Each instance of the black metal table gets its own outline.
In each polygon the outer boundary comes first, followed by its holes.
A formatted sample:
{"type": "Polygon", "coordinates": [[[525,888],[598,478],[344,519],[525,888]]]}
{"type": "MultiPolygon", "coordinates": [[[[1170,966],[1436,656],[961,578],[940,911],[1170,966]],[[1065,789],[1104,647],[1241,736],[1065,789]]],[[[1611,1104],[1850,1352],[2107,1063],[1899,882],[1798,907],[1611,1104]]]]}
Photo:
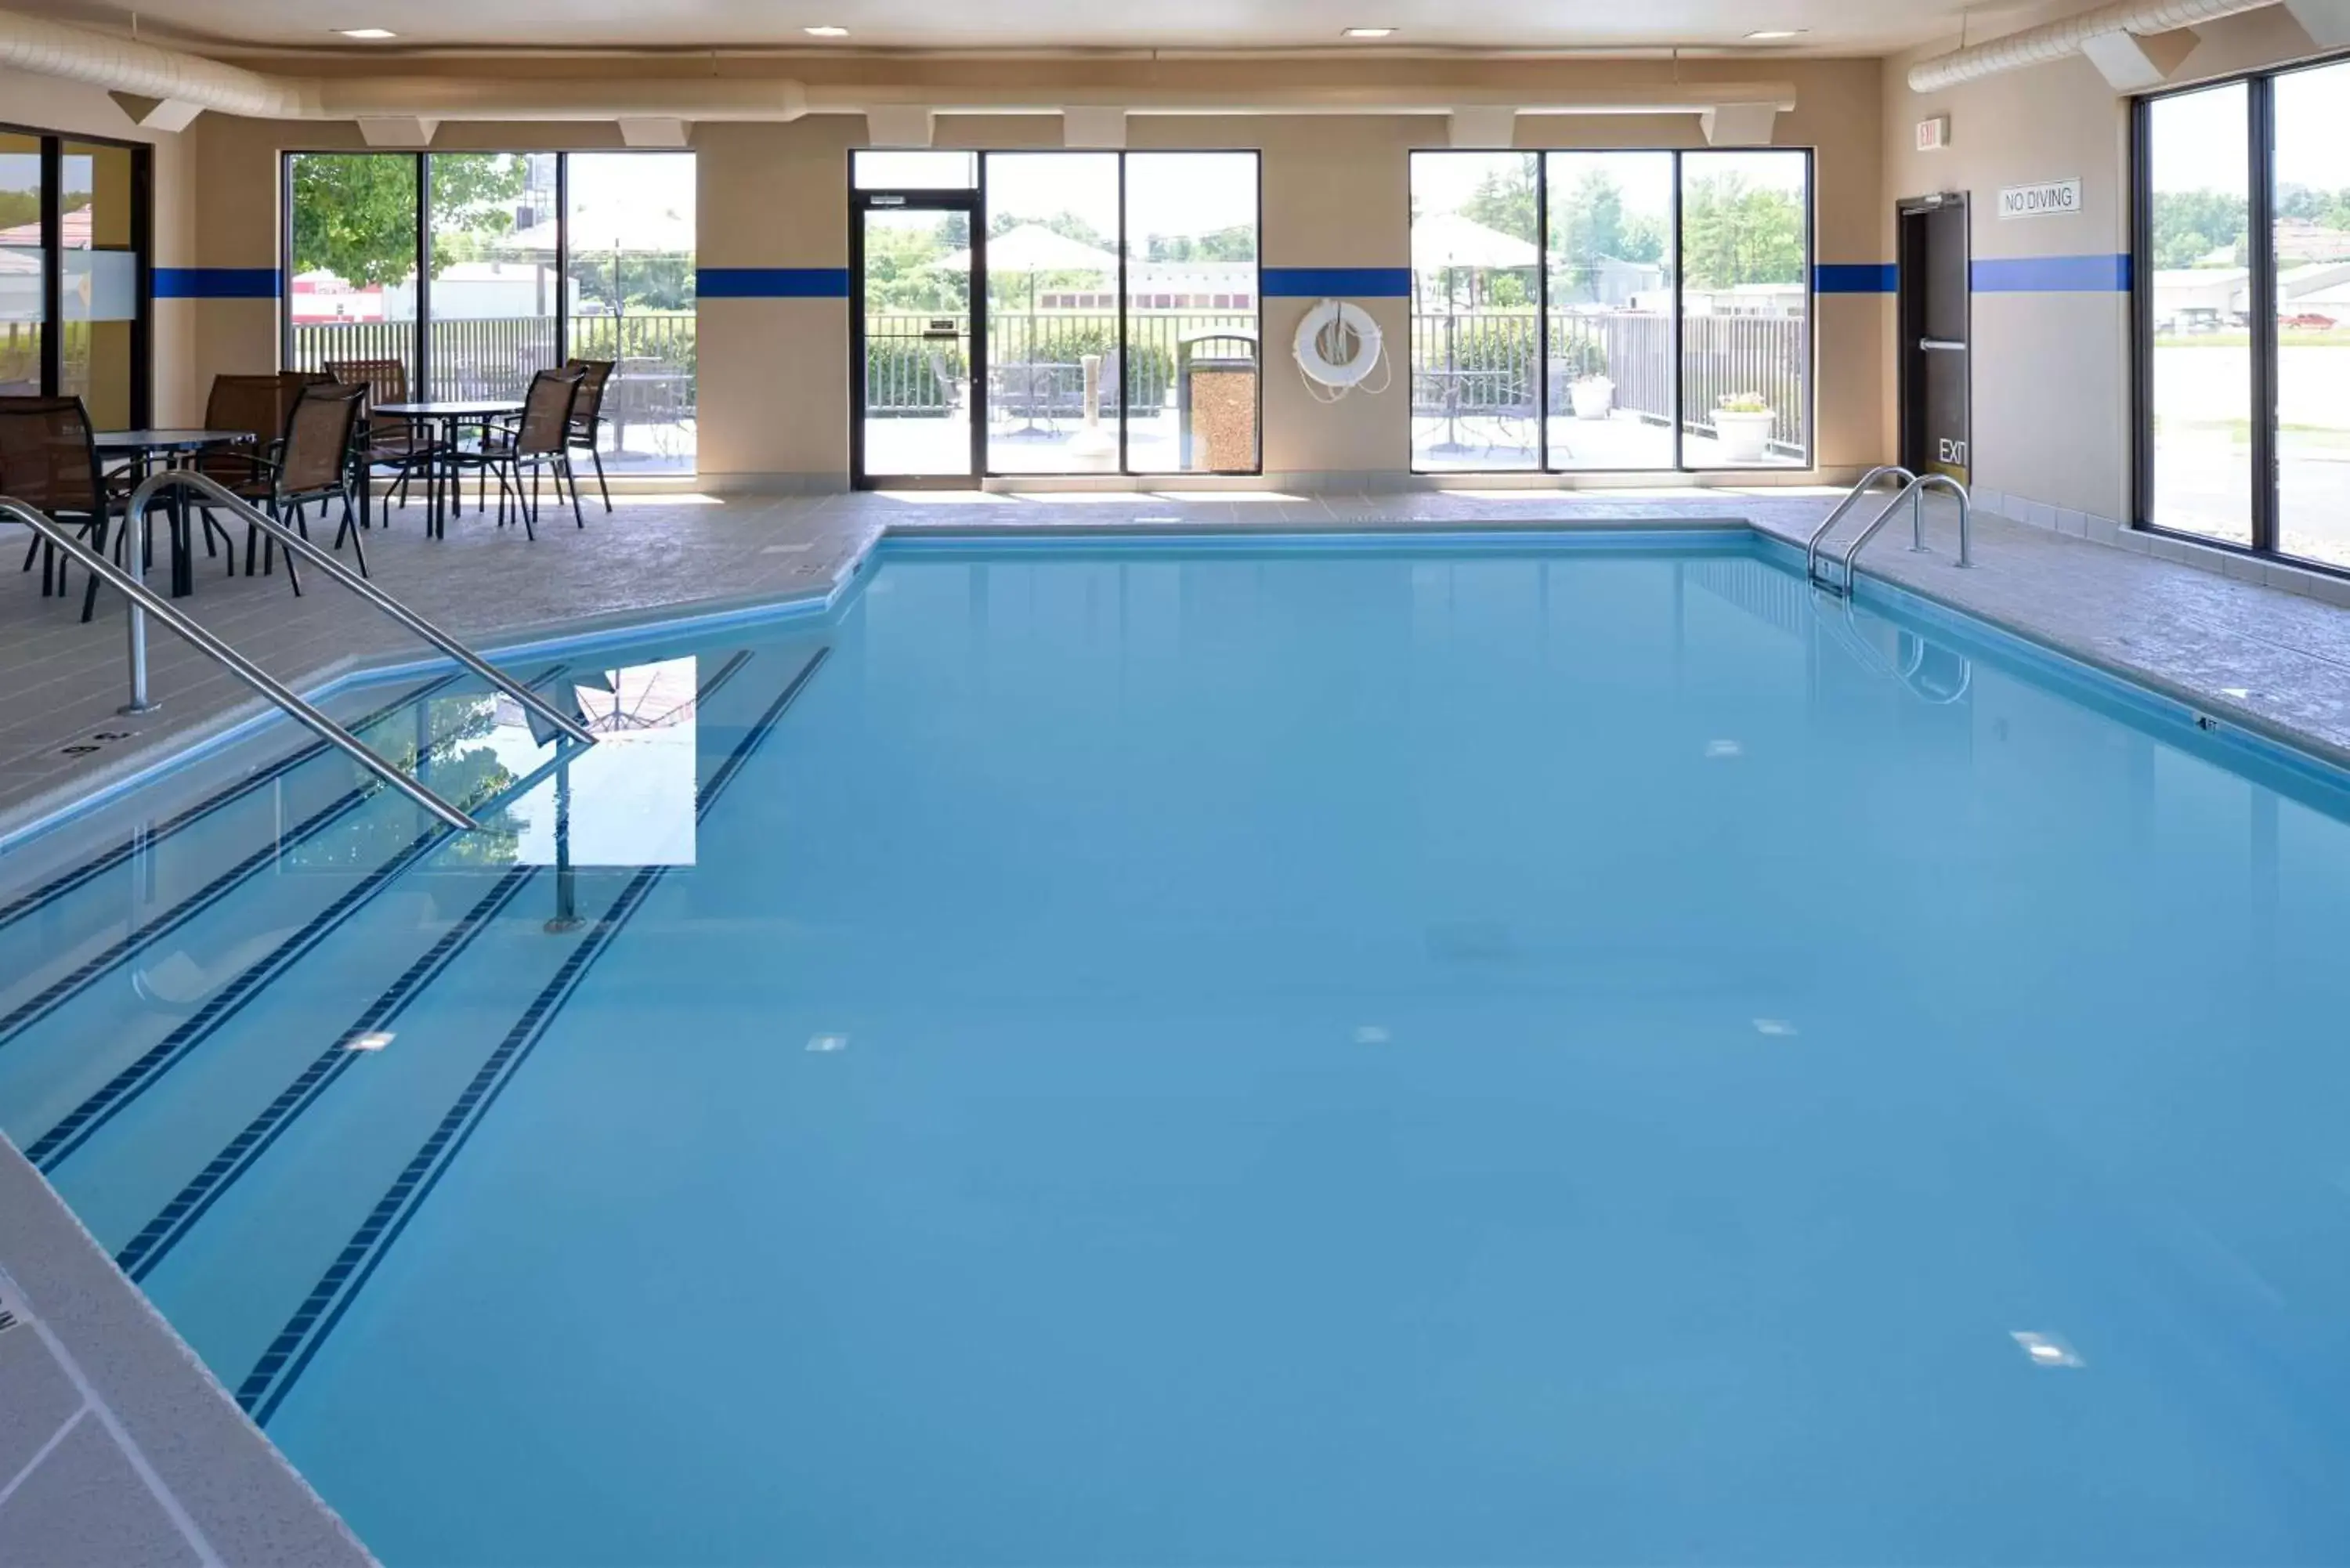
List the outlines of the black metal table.
{"type": "MultiPolygon", "coordinates": [[[[100,457],[129,457],[139,479],[148,477],[159,457],[165,468],[179,466],[202,452],[222,447],[253,444],[255,438],[250,431],[183,428],[160,428],[95,431],[92,441],[100,457]]],[[[172,541],[172,597],[185,597],[192,591],[192,553],[187,527],[187,510],[183,497],[175,492],[171,497],[172,541]]]]}
{"type": "Polygon", "coordinates": [[[456,457],[459,431],[469,424],[485,427],[495,420],[522,413],[524,406],[520,401],[501,400],[458,400],[377,404],[372,410],[374,417],[408,420],[439,427],[432,444],[432,459],[428,467],[428,535],[435,538],[445,537],[445,518],[449,511],[461,510],[457,493],[460,476],[456,457]]]}

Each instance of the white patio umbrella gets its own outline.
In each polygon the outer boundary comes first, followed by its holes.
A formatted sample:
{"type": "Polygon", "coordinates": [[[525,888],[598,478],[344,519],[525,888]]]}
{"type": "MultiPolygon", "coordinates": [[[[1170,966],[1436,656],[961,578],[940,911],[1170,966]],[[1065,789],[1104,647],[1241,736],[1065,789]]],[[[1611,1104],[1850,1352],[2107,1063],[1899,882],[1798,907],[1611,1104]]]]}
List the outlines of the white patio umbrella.
{"type": "MultiPolygon", "coordinates": [[[[991,273],[1115,272],[1119,261],[1114,253],[1066,236],[1037,223],[1022,224],[987,240],[987,265],[991,273]]],[[[941,269],[969,269],[972,253],[966,248],[951,254],[931,265],[941,269]]]]}
{"type": "Polygon", "coordinates": [[[1419,218],[1412,225],[1412,258],[1415,270],[1427,274],[1455,268],[1528,268],[1538,265],[1538,250],[1532,242],[1513,237],[1452,212],[1419,218]]]}

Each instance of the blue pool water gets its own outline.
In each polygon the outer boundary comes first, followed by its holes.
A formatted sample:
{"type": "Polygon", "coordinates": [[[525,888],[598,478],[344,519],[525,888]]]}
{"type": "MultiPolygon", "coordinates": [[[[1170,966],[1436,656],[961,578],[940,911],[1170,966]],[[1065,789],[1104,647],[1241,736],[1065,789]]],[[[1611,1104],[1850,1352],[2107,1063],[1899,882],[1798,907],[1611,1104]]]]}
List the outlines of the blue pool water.
{"type": "Polygon", "coordinates": [[[472,687],[420,676],[339,699],[380,746],[493,815],[493,832],[452,841],[332,758],[229,757],[0,860],[0,1124],[387,1563],[2321,1563],[2350,1556],[2350,827],[2332,784],[1946,622],[1816,600],[1777,562],[1721,537],[1479,548],[897,547],[839,611],[513,661],[608,737],[562,757],[472,687]]]}

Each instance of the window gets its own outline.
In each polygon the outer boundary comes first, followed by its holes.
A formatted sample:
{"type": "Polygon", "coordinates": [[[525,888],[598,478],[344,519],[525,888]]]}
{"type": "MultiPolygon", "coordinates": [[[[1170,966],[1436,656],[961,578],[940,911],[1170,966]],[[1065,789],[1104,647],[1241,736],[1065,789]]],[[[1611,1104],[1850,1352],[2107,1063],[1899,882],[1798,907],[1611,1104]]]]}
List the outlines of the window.
{"type": "Polygon", "coordinates": [[[0,395],[41,395],[44,388],[45,337],[50,241],[45,216],[42,144],[40,137],[0,130],[0,395]]]}
{"type": "Polygon", "coordinates": [[[120,429],[145,423],[148,417],[148,317],[144,270],[149,150],[139,146],[0,129],[0,394],[78,396],[83,400],[96,429],[120,429]]]}
{"type": "Polygon", "coordinates": [[[2253,543],[2253,372],[2250,345],[2248,89],[2236,82],[2215,89],[2159,99],[2148,104],[2142,151],[2151,182],[2151,349],[2146,367],[2154,428],[2152,483],[2144,504],[2146,519],[2158,527],[2241,545],[2253,543]]]}
{"type": "Polygon", "coordinates": [[[1765,151],[1681,154],[1680,244],[1682,462],[1690,468],[1804,467],[1808,462],[1810,262],[1807,153],[1765,151]]]}
{"type": "Polygon", "coordinates": [[[972,481],[981,474],[1253,472],[1259,468],[1258,157],[1254,152],[1061,151],[926,154],[858,151],[850,156],[858,346],[864,362],[852,444],[857,480],[972,481]],[[965,278],[977,310],[955,304],[965,278]]]}
{"type": "Polygon", "coordinates": [[[691,470],[695,461],[694,161],[692,153],[292,153],[286,158],[287,276],[284,363],[306,370],[345,359],[395,358],[406,368],[412,396],[521,400],[535,373],[573,357],[614,360],[598,432],[599,462],[620,472],[691,470]]]}
{"type": "Polygon", "coordinates": [[[1811,459],[1811,154],[1796,149],[1751,151],[1418,152],[1412,156],[1412,459],[1418,472],[1808,468],[1811,459]]]}
{"type": "Polygon", "coordinates": [[[2133,127],[2137,222],[2132,254],[2137,316],[2137,521],[2144,526],[2350,571],[2350,515],[2340,478],[2350,447],[2350,64],[2335,62],[2276,71],[2139,100],[2133,127]]]}
{"type": "Polygon", "coordinates": [[[615,361],[598,434],[598,462],[622,470],[691,470],[696,461],[697,398],[697,171],[693,154],[644,152],[567,155],[567,293],[569,356],[615,361]]]}

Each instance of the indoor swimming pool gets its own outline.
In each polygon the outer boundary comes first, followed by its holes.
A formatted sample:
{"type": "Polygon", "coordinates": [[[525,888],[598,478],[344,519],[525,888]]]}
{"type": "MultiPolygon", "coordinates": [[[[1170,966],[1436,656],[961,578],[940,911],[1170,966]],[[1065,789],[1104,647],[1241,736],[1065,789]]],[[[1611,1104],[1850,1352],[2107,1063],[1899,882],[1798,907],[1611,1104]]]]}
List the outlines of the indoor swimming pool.
{"type": "Polygon", "coordinates": [[[2350,1538],[2349,967],[2350,795],[2324,767],[1871,582],[1856,606],[1813,593],[1782,548],[1726,530],[1445,539],[893,539],[835,608],[537,649],[503,661],[600,737],[557,748],[513,701],[431,672],[342,691],[328,706],[487,826],[456,835],[280,725],[0,857],[0,1127],[384,1563],[2317,1563],[2350,1538]]]}

